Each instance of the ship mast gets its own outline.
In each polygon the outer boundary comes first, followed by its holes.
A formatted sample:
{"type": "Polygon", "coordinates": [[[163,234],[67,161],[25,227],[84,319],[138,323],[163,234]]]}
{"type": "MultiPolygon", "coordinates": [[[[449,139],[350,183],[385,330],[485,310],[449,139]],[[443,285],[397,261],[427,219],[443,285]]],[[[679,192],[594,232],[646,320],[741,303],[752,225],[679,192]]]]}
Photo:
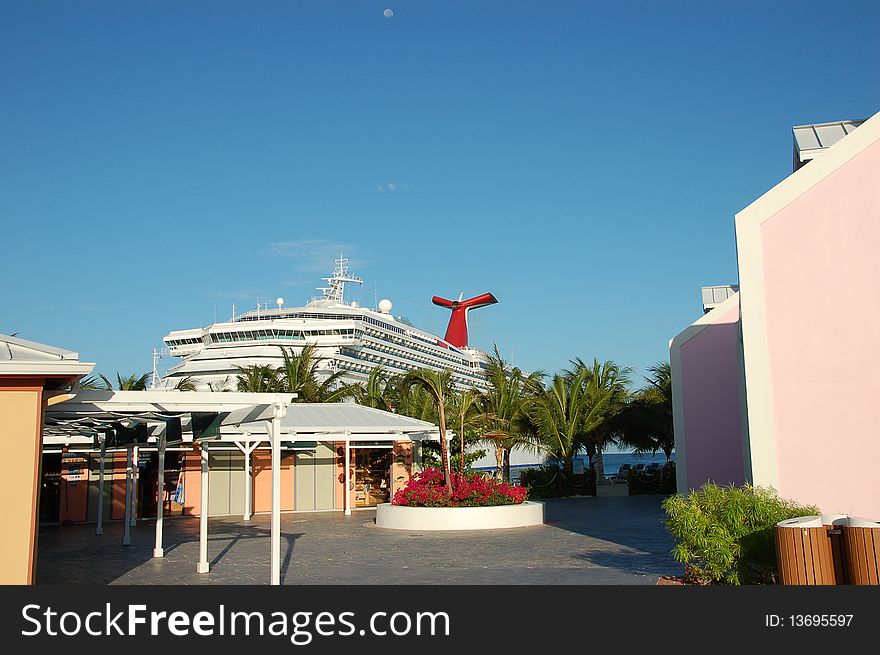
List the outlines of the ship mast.
{"type": "Polygon", "coordinates": [[[349,274],[349,259],[344,257],[341,252],[339,259],[335,260],[335,267],[332,276],[321,278],[327,282],[329,286],[316,288],[322,292],[323,297],[322,300],[329,303],[340,304],[344,304],[345,283],[362,284],[362,278],[349,274]]]}

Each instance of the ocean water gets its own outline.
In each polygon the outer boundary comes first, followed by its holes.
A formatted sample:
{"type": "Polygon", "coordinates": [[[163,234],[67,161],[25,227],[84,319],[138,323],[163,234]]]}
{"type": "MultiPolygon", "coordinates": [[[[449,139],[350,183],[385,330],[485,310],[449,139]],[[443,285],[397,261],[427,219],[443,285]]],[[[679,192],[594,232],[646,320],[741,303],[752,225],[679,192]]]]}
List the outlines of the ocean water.
{"type": "MultiPolygon", "coordinates": [[[[661,451],[653,455],[647,454],[640,455],[629,453],[603,453],[603,461],[604,473],[606,477],[617,473],[623,464],[629,464],[632,468],[638,464],[642,464],[646,466],[653,463],[663,466],[667,461],[665,456],[661,451]]],[[[520,472],[525,469],[534,467],[536,465],[531,464],[511,466],[511,476],[514,481],[518,481],[520,472]]],[[[585,468],[588,464],[588,459],[585,455],[576,459],[581,459],[585,468]]],[[[674,463],[675,460],[675,453],[673,451],[671,459],[674,463]]],[[[491,470],[486,468],[480,470],[491,470]]]]}
{"type": "MultiPolygon", "coordinates": [[[[665,456],[661,451],[653,455],[647,454],[640,455],[629,453],[603,453],[603,461],[604,473],[606,476],[618,473],[620,467],[624,464],[629,464],[633,467],[638,464],[642,464],[646,466],[653,463],[664,465],[667,461],[665,456]]],[[[670,460],[675,461],[675,455],[674,451],[670,460]]],[[[587,458],[583,458],[586,467],[587,458]]]]}

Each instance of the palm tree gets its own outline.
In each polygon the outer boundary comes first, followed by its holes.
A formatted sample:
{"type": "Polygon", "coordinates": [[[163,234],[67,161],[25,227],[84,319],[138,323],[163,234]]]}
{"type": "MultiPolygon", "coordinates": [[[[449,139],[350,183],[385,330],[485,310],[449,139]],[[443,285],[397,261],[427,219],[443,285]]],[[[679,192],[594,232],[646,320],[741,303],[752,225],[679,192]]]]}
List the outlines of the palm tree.
{"type": "Polygon", "coordinates": [[[646,379],[648,384],[634,393],[630,399],[621,409],[612,421],[612,428],[621,443],[631,447],[637,452],[654,454],[659,450],[663,451],[668,462],[675,446],[673,424],[671,368],[669,362],[659,362],[648,369],[650,374],[646,379]]]}
{"type": "Polygon", "coordinates": [[[75,389],[88,390],[106,390],[108,387],[101,378],[93,375],[89,375],[80,379],[74,386],[75,389]]]}
{"type": "Polygon", "coordinates": [[[390,386],[389,395],[392,400],[392,411],[402,415],[437,424],[439,420],[439,413],[431,395],[420,386],[406,383],[405,376],[396,376],[389,381],[390,386]]]}
{"type": "Polygon", "coordinates": [[[239,372],[236,387],[238,392],[254,392],[258,393],[273,392],[277,391],[279,386],[276,369],[269,365],[261,365],[255,364],[247,367],[236,367],[239,372]]]}
{"type": "Polygon", "coordinates": [[[332,402],[344,399],[352,394],[351,386],[347,385],[340,385],[340,379],[345,372],[339,371],[332,374],[322,381],[318,381],[318,368],[322,359],[316,356],[316,344],[308,344],[298,353],[282,346],[281,349],[284,362],[277,370],[277,375],[280,391],[297,394],[296,401],[313,403],[332,402]]]}
{"type": "Polygon", "coordinates": [[[197,389],[195,379],[191,376],[186,376],[178,380],[177,384],[175,385],[174,390],[181,391],[196,391],[197,389]]]}
{"type": "Polygon", "coordinates": [[[469,389],[461,392],[452,394],[450,409],[456,420],[459,428],[460,448],[460,472],[464,474],[466,462],[465,453],[465,433],[479,424],[481,416],[481,395],[476,389],[469,389]]]}
{"type": "Polygon", "coordinates": [[[529,407],[542,388],[543,372],[537,371],[527,375],[517,367],[512,367],[504,361],[496,345],[486,370],[488,389],[482,396],[480,420],[485,430],[482,438],[494,446],[497,466],[497,475],[509,481],[510,452],[517,447],[533,450],[538,450],[536,435],[529,413],[529,407]]]}
{"type": "Polygon", "coordinates": [[[539,395],[528,410],[534,422],[541,440],[548,452],[563,461],[564,472],[571,474],[573,470],[573,457],[579,447],[581,430],[584,423],[583,417],[584,405],[583,399],[585,382],[583,373],[574,376],[558,374],[554,375],[550,385],[543,393],[539,395]]]}
{"type": "MultiPolygon", "coordinates": [[[[116,389],[121,391],[125,390],[140,391],[146,390],[147,381],[148,381],[152,373],[145,373],[139,376],[136,374],[129,375],[124,377],[117,373],[117,384],[116,389]]],[[[94,380],[95,388],[110,390],[114,389],[113,383],[105,376],[99,375],[100,380],[94,380]]]]}
{"type": "Polygon", "coordinates": [[[381,367],[376,367],[370,371],[367,380],[363,383],[358,382],[348,385],[349,395],[357,404],[387,411],[393,411],[395,407],[395,397],[394,379],[381,367]]]}
{"type": "Polygon", "coordinates": [[[622,366],[610,360],[601,363],[596,359],[589,365],[583,362],[579,357],[572,361],[573,370],[566,370],[566,374],[573,375],[577,371],[585,371],[588,382],[585,395],[585,400],[590,410],[580,443],[575,453],[582,448],[587,452],[591,462],[595,459],[594,465],[598,477],[604,470],[602,455],[605,446],[615,442],[612,419],[624,405],[628,397],[631,369],[622,366]]]}
{"type": "Polygon", "coordinates": [[[588,453],[600,452],[603,445],[611,439],[610,418],[616,414],[625,399],[628,380],[628,370],[610,361],[602,363],[595,359],[591,366],[578,359],[571,361],[574,367],[554,376],[550,385],[532,406],[530,414],[548,451],[563,461],[564,472],[572,474],[574,456],[584,447],[588,453]]]}
{"type": "Polygon", "coordinates": [[[210,391],[215,392],[227,392],[231,391],[230,384],[229,376],[226,376],[223,380],[215,382],[208,382],[207,385],[210,391]]]}
{"type": "Polygon", "coordinates": [[[439,416],[441,463],[444,473],[445,486],[451,490],[451,483],[449,453],[446,437],[446,403],[451,391],[452,383],[452,375],[449,369],[439,372],[424,368],[411,371],[404,376],[401,382],[401,386],[405,391],[414,386],[421,389],[431,401],[439,416]]]}

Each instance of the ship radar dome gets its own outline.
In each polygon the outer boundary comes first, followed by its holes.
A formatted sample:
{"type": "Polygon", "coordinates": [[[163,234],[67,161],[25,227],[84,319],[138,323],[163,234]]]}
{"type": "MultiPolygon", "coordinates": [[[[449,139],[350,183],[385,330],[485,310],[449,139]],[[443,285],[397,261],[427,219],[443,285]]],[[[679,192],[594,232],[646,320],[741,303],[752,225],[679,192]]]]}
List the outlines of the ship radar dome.
{"type": "Polygon", "coordinates": [[[279,309],[282,308],[282,307],[284,303],[284,299],[283,297],[279,297],[276,299],[276,303],[279,309]]]}
{"type": "Polygon", "coordinates": [[[393,306],[391,301],[388,299],[381,299],[378,304],[378,308],[380,312],[386,314],[390,314],[393,306]]]}

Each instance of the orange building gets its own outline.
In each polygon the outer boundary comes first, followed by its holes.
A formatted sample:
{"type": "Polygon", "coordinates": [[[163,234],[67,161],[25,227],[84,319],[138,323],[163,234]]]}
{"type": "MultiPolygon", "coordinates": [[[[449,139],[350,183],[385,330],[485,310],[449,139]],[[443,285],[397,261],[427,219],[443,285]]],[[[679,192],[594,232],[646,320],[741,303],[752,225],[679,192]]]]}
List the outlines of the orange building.
{"type": "MultiPolygon", "coordinates": [[[[4,457],[0,459],[0,495],[4,500],[4,527],[10,537],[0,540],[0,584],[29,584],[33,582],[40,500],[43,424],[43,418],[47,405],[59,398],[58,394],[92,371],[94,364],[80,362],[77,353],[0,334],[0,434],[3,440],[4,457]]],[[[67,463],[68,475],[73,468],[73,461],[67,463]]]]}

